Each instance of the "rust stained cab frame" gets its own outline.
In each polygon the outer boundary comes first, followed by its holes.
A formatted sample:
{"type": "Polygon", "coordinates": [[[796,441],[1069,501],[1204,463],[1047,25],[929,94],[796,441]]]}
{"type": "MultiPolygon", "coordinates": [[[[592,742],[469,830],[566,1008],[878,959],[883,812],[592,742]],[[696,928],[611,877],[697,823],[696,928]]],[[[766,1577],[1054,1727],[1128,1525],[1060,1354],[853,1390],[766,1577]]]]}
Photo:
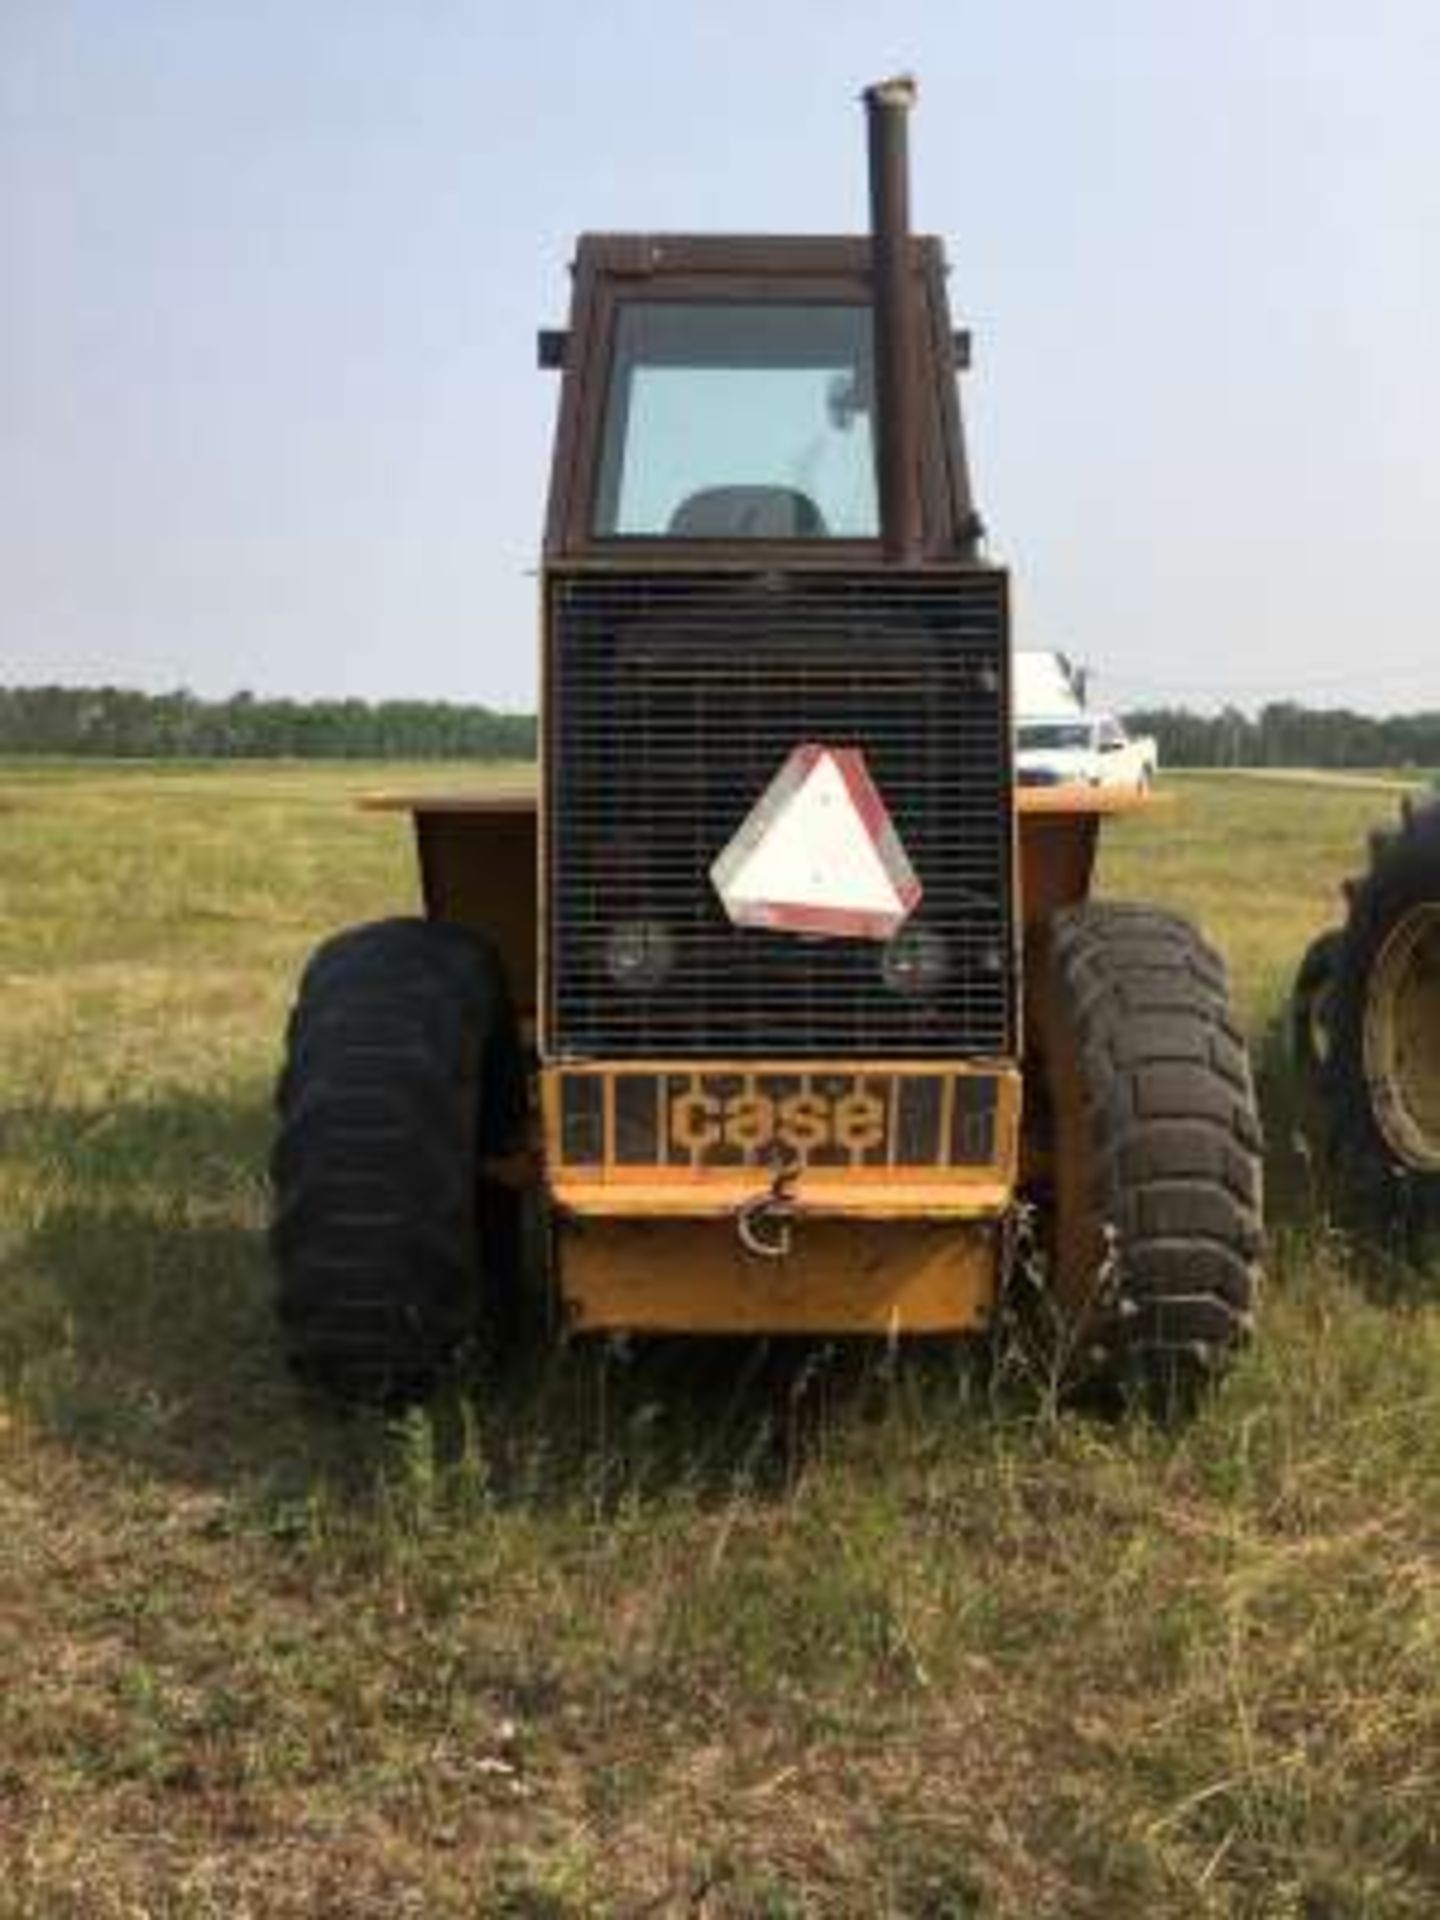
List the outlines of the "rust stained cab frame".
{"type": "MultiPolygon", "coordinates": [[[[547,569],[581,565],[738,566],[749,569],[780,565],[844,569],[879,561],[880,537],[737,541],[596,534],[594,510],[620,309],[628,300],[682,305],[869,306],[873,296],[870,241],[837,237],[649,236],[599,234],[581,236],[574,262],[571,324],[563,348],[563,377],[544,544],[547,569]]],[[[919,429],[922,563],[973,562],[980,528],[973,502],[955,379],[957,351],[949,320],[943,252],[937,239],[915,236],[909,240],[918,377],[914,394],[919,429]]]]}

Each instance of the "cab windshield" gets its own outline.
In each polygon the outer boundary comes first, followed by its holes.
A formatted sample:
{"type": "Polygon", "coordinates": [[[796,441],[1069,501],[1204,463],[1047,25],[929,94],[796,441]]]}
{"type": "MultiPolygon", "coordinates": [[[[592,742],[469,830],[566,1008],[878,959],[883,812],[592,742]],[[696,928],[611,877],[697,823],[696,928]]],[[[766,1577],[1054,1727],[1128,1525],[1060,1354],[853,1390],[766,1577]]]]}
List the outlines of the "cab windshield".
{"type": "Polygon", "coordinates": [[[597,536],[735,540],[868,539],[879,534],[872,424],[872,314],[868,304],[828,304],[627,302],[620,305],[593,517],[597,536]]]}

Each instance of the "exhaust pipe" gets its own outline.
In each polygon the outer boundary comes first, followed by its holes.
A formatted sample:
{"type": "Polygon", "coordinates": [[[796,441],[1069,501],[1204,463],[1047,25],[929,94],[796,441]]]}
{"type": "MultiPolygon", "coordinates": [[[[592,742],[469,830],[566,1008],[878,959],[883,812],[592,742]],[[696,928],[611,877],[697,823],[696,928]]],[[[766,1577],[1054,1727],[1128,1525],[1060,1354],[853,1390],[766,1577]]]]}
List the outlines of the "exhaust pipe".
{"type": "Polygon", "coordinates": [[[920,422],[917,357],[917,320],[909,222],[908,116],[919,91],[912,76],[904,75],[867,87],[863,96],[867,114],[871,213],[871,270],[874,322],[877,471],[883,555],[887,562],[901,565],[917,561],[921,555],[920,422]]]}

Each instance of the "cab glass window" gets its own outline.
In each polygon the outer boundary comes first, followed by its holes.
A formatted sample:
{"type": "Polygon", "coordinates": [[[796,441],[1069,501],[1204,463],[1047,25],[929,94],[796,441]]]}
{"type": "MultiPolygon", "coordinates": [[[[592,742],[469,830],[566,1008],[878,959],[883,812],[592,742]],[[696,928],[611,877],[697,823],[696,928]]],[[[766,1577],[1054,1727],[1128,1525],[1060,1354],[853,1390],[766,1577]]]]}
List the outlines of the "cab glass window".
{"type": "Polygon", "coordinates": [[[1091,744],[1091,730],[1087,722],[1057,722],[1021,723],[1018,728],[1018,745],[1022,750],[1043,751],[1067,751],[1088,749],[1091,744]]]}
{"type": "Polygon", "coordinates": [[[872,317],[869,305],[628,302],[620,304],[593,514],[596,535],[701,540],[875,538],[879,531],[873,436],[872,317]]]}

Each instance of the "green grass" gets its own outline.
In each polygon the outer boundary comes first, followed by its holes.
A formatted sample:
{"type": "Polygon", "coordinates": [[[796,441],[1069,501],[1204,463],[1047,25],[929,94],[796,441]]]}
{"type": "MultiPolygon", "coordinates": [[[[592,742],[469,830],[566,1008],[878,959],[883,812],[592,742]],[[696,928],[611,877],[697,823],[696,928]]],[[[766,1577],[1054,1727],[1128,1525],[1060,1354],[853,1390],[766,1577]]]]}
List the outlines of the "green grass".
{"type": "Polygon", "coordinates": [[[1292,1129],[1271,1027],[1303,944],[1324,922],[1386,795],[1211,778],[1178,784],[1174,806],[1111,835],[1103,884],[1193,910],[1232,957],[1242,1013],[1267,1067],[1277,1215],[1262,1338],[1216,1401],[1180,1434],[1058,1417],[1026,1382],[960,1353],[621,1345],[536,1355],[521,1380],[484,1382],[408,1423],[323,1419],[300,1405],[277,1362],[262,1241],[269,1088],[287,999],[305,951],[336,924],[407,907],[414,887],[404,823],[347,806],[367,785],[448,783],[446,770],[11,766],[0,769],[0,1699],[0,1913],[20,1915],[828,1915],[1425,1917],[1440,1911],[1440,1318],[1434,1278],[1383,1271],[1328,1229],[1292,1129]]]}

